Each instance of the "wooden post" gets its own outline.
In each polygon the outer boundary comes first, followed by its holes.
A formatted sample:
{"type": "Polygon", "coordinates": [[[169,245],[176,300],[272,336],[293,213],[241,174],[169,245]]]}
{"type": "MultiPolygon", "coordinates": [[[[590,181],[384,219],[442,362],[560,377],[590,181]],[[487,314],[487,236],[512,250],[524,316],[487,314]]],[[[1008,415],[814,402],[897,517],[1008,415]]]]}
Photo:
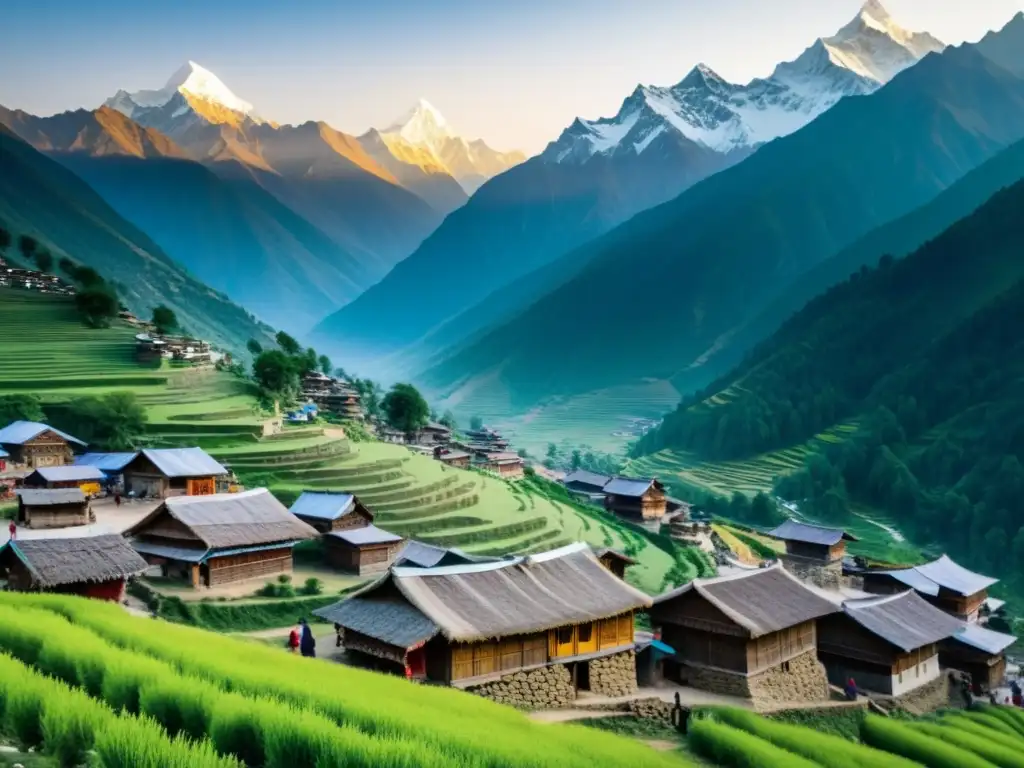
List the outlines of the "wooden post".
{"type": "Polygon", "coordinates": [[[191,575],[193,589],[194,588],[198,589],[200,585],[200,568],[199,564],[193,564],[191,567],[191,575]]]}

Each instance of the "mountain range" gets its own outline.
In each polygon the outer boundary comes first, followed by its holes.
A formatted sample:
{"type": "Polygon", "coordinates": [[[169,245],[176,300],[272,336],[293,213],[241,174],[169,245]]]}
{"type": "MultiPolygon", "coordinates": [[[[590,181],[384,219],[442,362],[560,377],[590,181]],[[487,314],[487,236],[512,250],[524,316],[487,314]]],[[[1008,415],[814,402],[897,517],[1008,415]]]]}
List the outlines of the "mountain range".
{"type": "MultiPolygon", "coordinates": [[[[911,33],[898,26],[875,0],[871,0],[835,36],[819,39],[793,61],[778,65],[771,76],[742,85],[728,83],[702,63],[672,87],[637,86],[614,117],[591,121],[578,118],[538,156],[484,184],[467,205],[450,215],[426,241],[373,288],[319,325],[314,336],[318,345],[328,346],[374,370],[386,372],[390,355],[423,360],[438,352],[437,340],[458,344],[497,320],[493,307],[502,306],[508,314],[526,305],[501,291],[641,212],[675,197],[693,185],[746,159],[765,143],[805,126],[845,97],[868,94],[929,53],[942,50],[943,44],[926,33],[911,33]]],[[[535,280],[532,295],[514,288],[514,294],[534,301],[554,286],[535,280]]],[[[573,270],[554,269],[560,279],[573,270]]]]}
{"type": "Polygon", "coordinates": [[[963,47],[928,56],[873,94],[843,100],[801,130],[763,146],[747,160],[700,183],[668,203],[642,213],[569,257],[582,266],[571,278],[423,375],[421,380],[436,392],[449,393],[474,386],[482,399],[499,390],[521,412],[547,398],[649,379],[670,379],[682,392],[700,387],[721,371],[719,357],[760,313],[805,272],[874,229],[923,205],[952,183],[1024,135],[1024,82],[983,55],[989,44],[963,47]]]}

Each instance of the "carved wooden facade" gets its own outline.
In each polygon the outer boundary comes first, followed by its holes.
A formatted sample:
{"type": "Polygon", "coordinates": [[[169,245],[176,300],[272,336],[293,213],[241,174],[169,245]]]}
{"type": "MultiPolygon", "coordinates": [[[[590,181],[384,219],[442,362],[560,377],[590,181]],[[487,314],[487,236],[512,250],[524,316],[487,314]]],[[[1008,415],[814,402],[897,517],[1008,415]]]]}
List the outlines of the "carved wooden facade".
{"type": "Polygon", "coordinates": [[[73,452],[69,442],[51,430],[47,430],[19,445],[11,445],[7,447],[11,463],[33,469],[69,465],[73,460],[73,452]]]}

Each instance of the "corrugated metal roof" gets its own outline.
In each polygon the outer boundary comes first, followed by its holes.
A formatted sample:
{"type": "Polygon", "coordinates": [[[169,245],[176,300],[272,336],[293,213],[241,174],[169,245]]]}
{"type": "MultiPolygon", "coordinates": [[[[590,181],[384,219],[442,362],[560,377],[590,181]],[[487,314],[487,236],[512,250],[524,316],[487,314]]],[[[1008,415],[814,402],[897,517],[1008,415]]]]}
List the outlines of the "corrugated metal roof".
{"type": "Polygon", "coordinates": [[[933,562],[914,567],[918,572],[930,579],[941,587],[965,596],[974,594],[985,589],[998,582],[998,579],[989,577],[970,571],[956,563],[947,556],[943,555],[933,562]]]}
{"type": "Polygon", "coordinates": [[[340,531],[329,532],[329,535],[355,546],[390,543],[401,541],[402,537],[371,525],[363,527],[340,531]]]}
{"type": "Polygon", "coordinates": [[[859,540],[841,529],[826,527],[803,523],[792,520],[788,520],[767,534],[775,538],[825,546],[832,546],[844,539],[854,541],[859,540]]]}
{"type": "Polygon", "coordinates": [[[197,477],[227,474],[227,470],[218,462],[199,447],[190,448],[162,449],[144,449],[141,453],[148,459],[167,477],[197,477]]]}
{"type": "Polygon", "coordinates": [[[956,641],[990,654],[999,654],[1015,642],[1017,638],[1011,635],[997,632],[975,624],[966,624],[953,635],[952,640],[956,641]]]}
{"type": "Polygon", "coordinates": [[[630,478],[614,477],[602,489],[604,494],[631,497],[639,497],[646,493],[655,481],[649,478],[630,478]]]}
{"type": "Polygon", "coordinates": [[[872,633],[906,652],[943,640],[952,636],[962,627],[963,623],[927,602],[912,590],[896,595],[845,601],[843,609],[847,616],[872,633]]]}
{"type": "Polygon", "coordinates": [[[355,509],[355,498],[353,494],[328,492],[304,491],[293,504],[289,510],[294,514],[300,516],[326,520],[335,520],[347,514],[355,509]]]}
{"type": "Polygon", "coordinates": [[[21,489],[16,492],[26,506],[42,506],[72,504],[83,504],[87,501],[85,495],[80,488],[71,488],[67,489],[21,489]]]}
{"type": "Polygon", "coordinates": [[[118,472],[121,470],[139,454],[135,452],[107,453],[89,452],[76,457],[73,463],[77,466],[93,466],[105,472],[118,472]]]}
{"type": "Polygon", "coordinates": [[[27,421],[15,421],[0,430],[0,444],[21,445],[33,439],[45,431],[52,431],[67,441],[83,446],[87,445],[84,442],[62,431],[42,423],[27,421]]]}
{"type": "Polygon", "coordinates": [[[70,466],[46,467],[39,468],[26,478],[27,483],[33,475],[37,475],[47,482],[82,482],[104,480],[105,476],[101,470],[94,466],[86,466],[68,465],[70,466]]]}

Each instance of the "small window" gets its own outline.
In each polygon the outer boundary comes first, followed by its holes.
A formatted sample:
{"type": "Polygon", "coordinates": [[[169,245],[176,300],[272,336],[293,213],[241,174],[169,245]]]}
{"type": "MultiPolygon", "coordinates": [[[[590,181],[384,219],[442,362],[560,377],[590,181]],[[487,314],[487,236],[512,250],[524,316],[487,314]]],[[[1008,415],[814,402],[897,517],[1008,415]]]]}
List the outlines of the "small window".
{"type": "Polygon", "coordinates": [[[782,663],[782,671],[786,673],[790,673],[790,663],[791,662],[787,661],[782,663]]]}
{"type": "Polygon", "coordinates": [[[571,627],[566,628],[562,628],[557,631],[557,640],[559,645],[564,645],[572,642],[573,635],[573,631],[571,627]]]}
{"type": "Polygon", "coordinates": [[[587,643],[591,641],[592,635],[592,624],[579,625],[579,643],[587,643]]]}

